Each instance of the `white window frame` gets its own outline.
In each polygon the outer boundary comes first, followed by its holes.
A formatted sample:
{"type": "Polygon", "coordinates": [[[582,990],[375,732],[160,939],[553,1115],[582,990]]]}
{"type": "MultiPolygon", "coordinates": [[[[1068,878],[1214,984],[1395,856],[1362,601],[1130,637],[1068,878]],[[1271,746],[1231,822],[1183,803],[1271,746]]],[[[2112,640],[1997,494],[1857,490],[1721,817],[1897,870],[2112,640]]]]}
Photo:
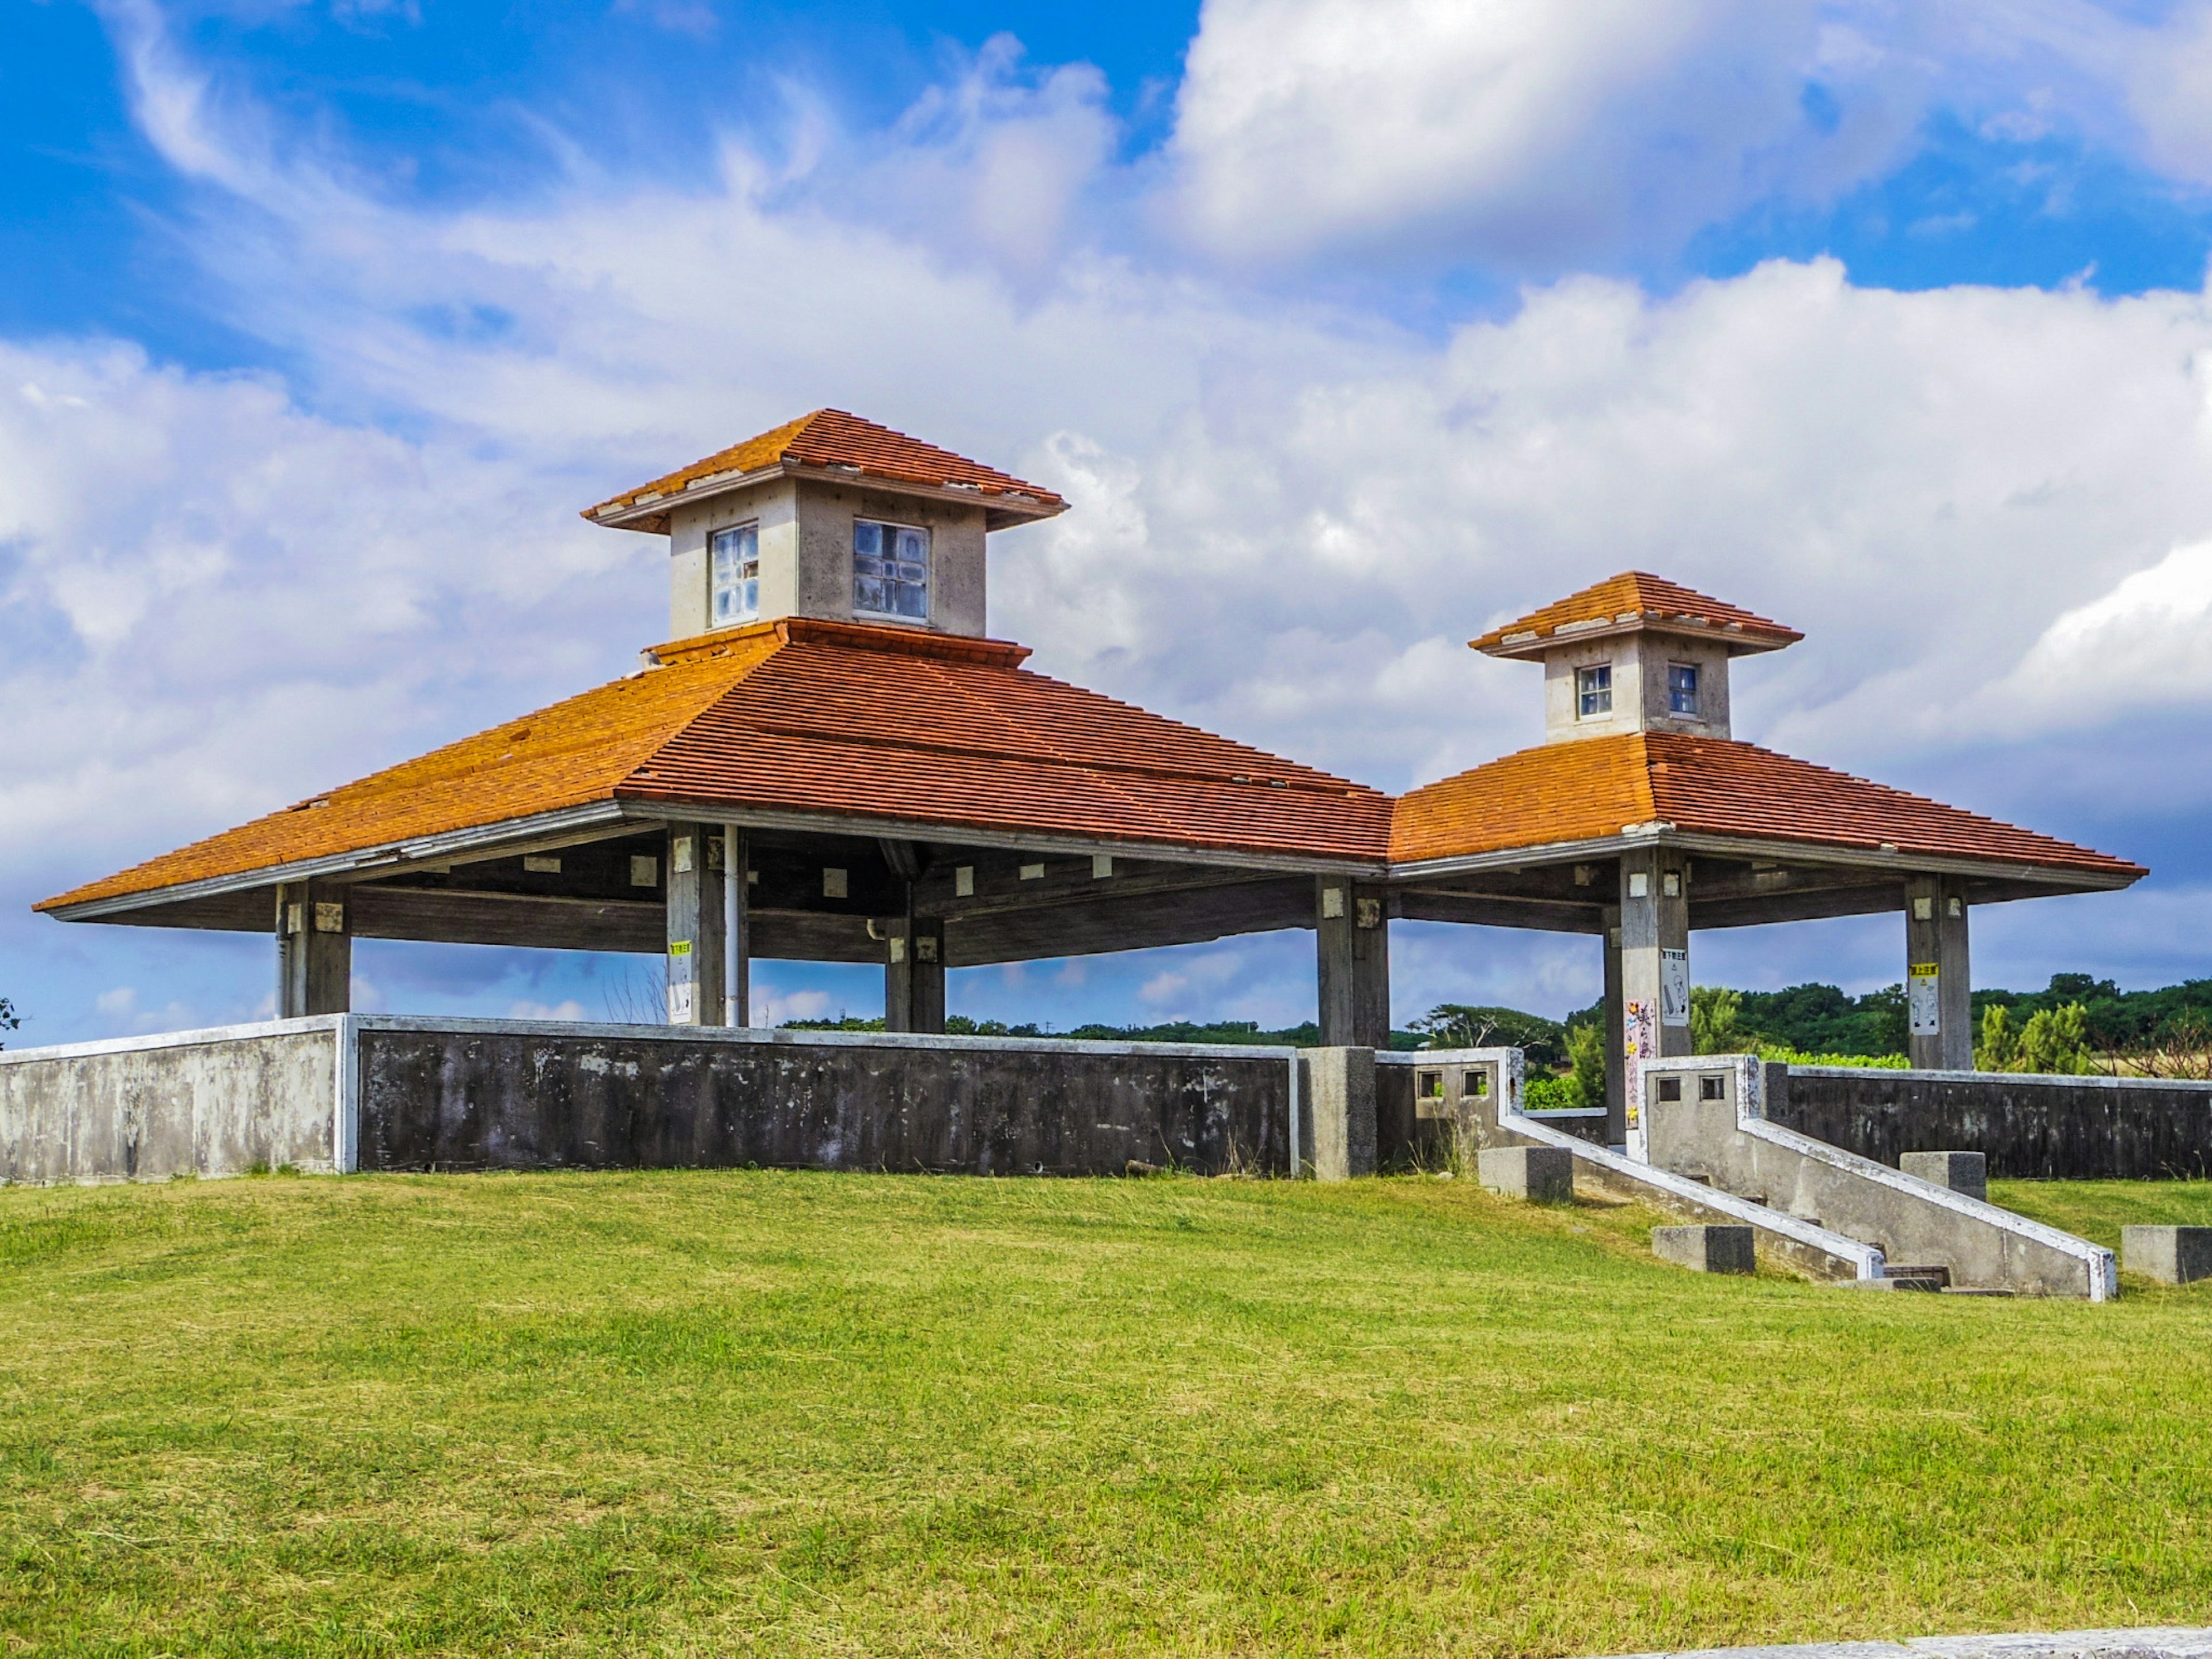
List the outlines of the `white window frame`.
{"type": "Polygon", "coordinates": [[[1702,693],[1702,677],[1699,665],[1694,663],[1668,662],[1668,707],[1670,714],[1696,718],[1700,713],[1702,693]],[[1678,673],[1686,675],[1688,679],[1686,690],[1689,707],[1681,706],[1680,700],[1683,688],[1678,688],[1675,677],[1678,673]]]}
{"type": "Polygon", "coordinates": [[[1577,720],[1595,720],[1610,718],[1613,713],[1612,663],[1608,661],[1579,667],[1575,670],[1575,708],[1577,720]]]}
{"type": "Polygon", "coordinates": [[[759,522],[756,520],[710,530],[708,539],[708,617],[711,629],[736,626],[757,620],[759,616],[759,522]],[[751,553],[750,560],[733,561],[737,569],[727,586],[740,595],[727,616],[720,614],[717,603],[725,587],[719,544],[725,538],[738,536],[751,532],[751,553]],[[750,566],[750,575],[744,574],[750,566]],[[747,597],[750,604],[741,603],[747,597]]]}
{"type": "MultiPolygon", "coordinates": [[[[911,623],[925,623],[930,620],[933,604],[934,552],[932,526],[856,514],[853,520],[853,610],[855,616],[911,623]],[[861,604],[860,586],[864,579],[860,568],[860,529],[864,525],[873,526],[887,532],[904,531],[919,534],[922,539],[921,610],[918,615],[891,609],[877,611],[861,604]]],[[[873,579],[889,583],[896,579],[886,576],[873,579]]]]}

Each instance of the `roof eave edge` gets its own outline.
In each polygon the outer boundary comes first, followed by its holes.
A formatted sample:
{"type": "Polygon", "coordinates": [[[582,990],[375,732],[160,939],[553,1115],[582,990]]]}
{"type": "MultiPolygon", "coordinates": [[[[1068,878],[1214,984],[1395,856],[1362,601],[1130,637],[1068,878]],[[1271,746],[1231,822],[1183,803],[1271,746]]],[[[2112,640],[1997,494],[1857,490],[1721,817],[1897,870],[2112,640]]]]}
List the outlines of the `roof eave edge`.
{"type": "Polygon", "coordinates": [[[382,872],[419,864],[448,860],[494,846],[520,852],[525,842],[532,847],[598,838],[580,833],[622,821],[626,816],[620,802],[607,800],[465,830],[379,844],[351,852],[301,860],[40,910],[63,921],[97,921],[132,912],[290,882],[367,872],[382,872]]]}
{"type": "Polygon", "coordinates": [[[709,802],[623,797],[622,803],[628,817],[663,821],[726,823],[738,827],[939,842],[1000,850],[1152,857],[1170,861],[1297,873],[1382,876],[1387,868],[1382,859],[1243,851],[1192,843],[992,830],[941,821],[821,814],[742,807],[709,802]]]}
{"type": "Polygon", "coordinates": [[[1640,617],[1631,623],[1613,623],[1563,634],[1556,630],[1533,639],[1509,642],[1503,639],[1489,644],[1469,641],[1470,648],[1500,659],[1539,660],[1549,653],[1589,643],[1644,633],[1718,643],[1727,647],[1731,657],[1771,653],[1802,641],[1803,635],[1791,629],[1780,634],[1729,629],[1721,626],[1668,625],[1666,622],[1640,617]]]}
{"type": "Polygon", "coordinates": [[[1068,510],[1068,502],[1026,494],[1017,496],[972,489],[921,484],[865,471],[850,472],[832,467],[782,460],[750,472],[713,475],[697,483],[613,510],[587,509],[584,516],[592,523],[610,527],[640,529],[658,533],[650,521],[662,520],[675,508],[784,478],[858,488],[983,507],[994,530],[1051,518],[1068,510]]]}
{"type": "Polygon", "coordinates": [[[1652,831],[1390,863],[1386,872],[1391,880],[1413,880],[1535,862],[1564,863],[1581,858],[1610,856],[1629,848],[1657,846],[1731,856],[1768,854],[1783,860],[1803,860],[1810,852],[1823,864],[1896,872],[1901,877],[1918,873],[1988,876],[2051,885],[2057,890],[2120,890],[2133,884],[2148,872],[2105,871],[2000,859],[1980,859],[1837,846],[1814,842],[1678,830],[1671,826],[1652,831]]]}

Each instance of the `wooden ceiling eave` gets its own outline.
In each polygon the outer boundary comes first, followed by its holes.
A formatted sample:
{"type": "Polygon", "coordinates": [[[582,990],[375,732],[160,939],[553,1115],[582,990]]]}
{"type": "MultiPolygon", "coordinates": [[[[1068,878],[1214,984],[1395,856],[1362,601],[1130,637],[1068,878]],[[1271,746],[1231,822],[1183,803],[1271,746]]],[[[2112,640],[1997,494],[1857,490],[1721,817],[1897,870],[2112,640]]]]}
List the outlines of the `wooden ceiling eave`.
{"type": "Polygon", "coordinates": [[[1966,857],[1765,837],[1739,836],[1680,830],[1670,823],[1585,840],[1486,850],[1479,853],[1390,863],[1384,874],[1394,885],[1433,886],[1457,877],[1599,861],[1656,847],[1742,862],[1771,863],[1793,868],[1847,871],[1903,878],[1919,874],[1950,874],[2022,889],[2014,896],[2123,890],[2142,878],[2135,872],[1966,857]]]}

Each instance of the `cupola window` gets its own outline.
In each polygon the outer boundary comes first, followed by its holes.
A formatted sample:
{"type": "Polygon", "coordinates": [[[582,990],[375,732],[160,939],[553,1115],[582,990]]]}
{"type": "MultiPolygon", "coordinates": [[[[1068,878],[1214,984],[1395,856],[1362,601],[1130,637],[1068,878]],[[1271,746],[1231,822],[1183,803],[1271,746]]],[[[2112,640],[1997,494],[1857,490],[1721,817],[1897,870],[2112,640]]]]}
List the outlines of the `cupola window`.
{"type": "Polygon", "coordinates": [[[927,529],[856,519],[854,530],[854,608],[857,613],[921,620],[927,618],[930,541],[927,529]]]}
{"type": "Polygon", "coordinates": [[[1611,667],[1608,663],[1576,670],[1577,712],[1579,719],[1600,718],[1610,715],[1613,708],[1611,667]]]}
{"type": "Polygon", "coordinates": [[[759,612],[758,527],[757,522],[714,532],[711,537],[712,626],[720,628],[755,619],[759,612]]]}
{"type": "Polygon", "coordinates": [[[1698,669],[1695,665],[1670,664],[1668,672],[1668,711],[1674,714],[1694,716],[1698,713],[1698,669]]]}

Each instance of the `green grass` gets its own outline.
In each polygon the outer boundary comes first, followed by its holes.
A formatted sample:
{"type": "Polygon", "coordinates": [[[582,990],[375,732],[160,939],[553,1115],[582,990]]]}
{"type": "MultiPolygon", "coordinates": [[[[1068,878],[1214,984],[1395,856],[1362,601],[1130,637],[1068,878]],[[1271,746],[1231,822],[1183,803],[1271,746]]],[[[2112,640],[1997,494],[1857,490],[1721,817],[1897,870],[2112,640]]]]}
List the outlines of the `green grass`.
{"type": "MultiPolygon", "coordinates": [[[[1963,1630],[2203,1622],[2212,1604],[2212,1293],[2133,1293],[2115,1305],[1863,1296],[1778,1279],[1711,1279],[1653,1264],[1635,1210],[1516,1208],[1457,1182],[1024,1182],[744,1173],[263,1180],[0,1195],[0,1653],[1567,1653],[1963,1630]]],[[[2118,1187],[2085,1197],[2091,1208],[2181,1189],[2118,1187]]]]}
{"type": "Polygon", "coordinates": [[[2132,1224],[2212,1225],[2212,1181],[2153,1182],[2115,1180],[2087,1182],[2002,1181],[1990,1182],[1990,1198],[2000,1205],[2118,1250],[2123,1226],[2132,1224]]]}

